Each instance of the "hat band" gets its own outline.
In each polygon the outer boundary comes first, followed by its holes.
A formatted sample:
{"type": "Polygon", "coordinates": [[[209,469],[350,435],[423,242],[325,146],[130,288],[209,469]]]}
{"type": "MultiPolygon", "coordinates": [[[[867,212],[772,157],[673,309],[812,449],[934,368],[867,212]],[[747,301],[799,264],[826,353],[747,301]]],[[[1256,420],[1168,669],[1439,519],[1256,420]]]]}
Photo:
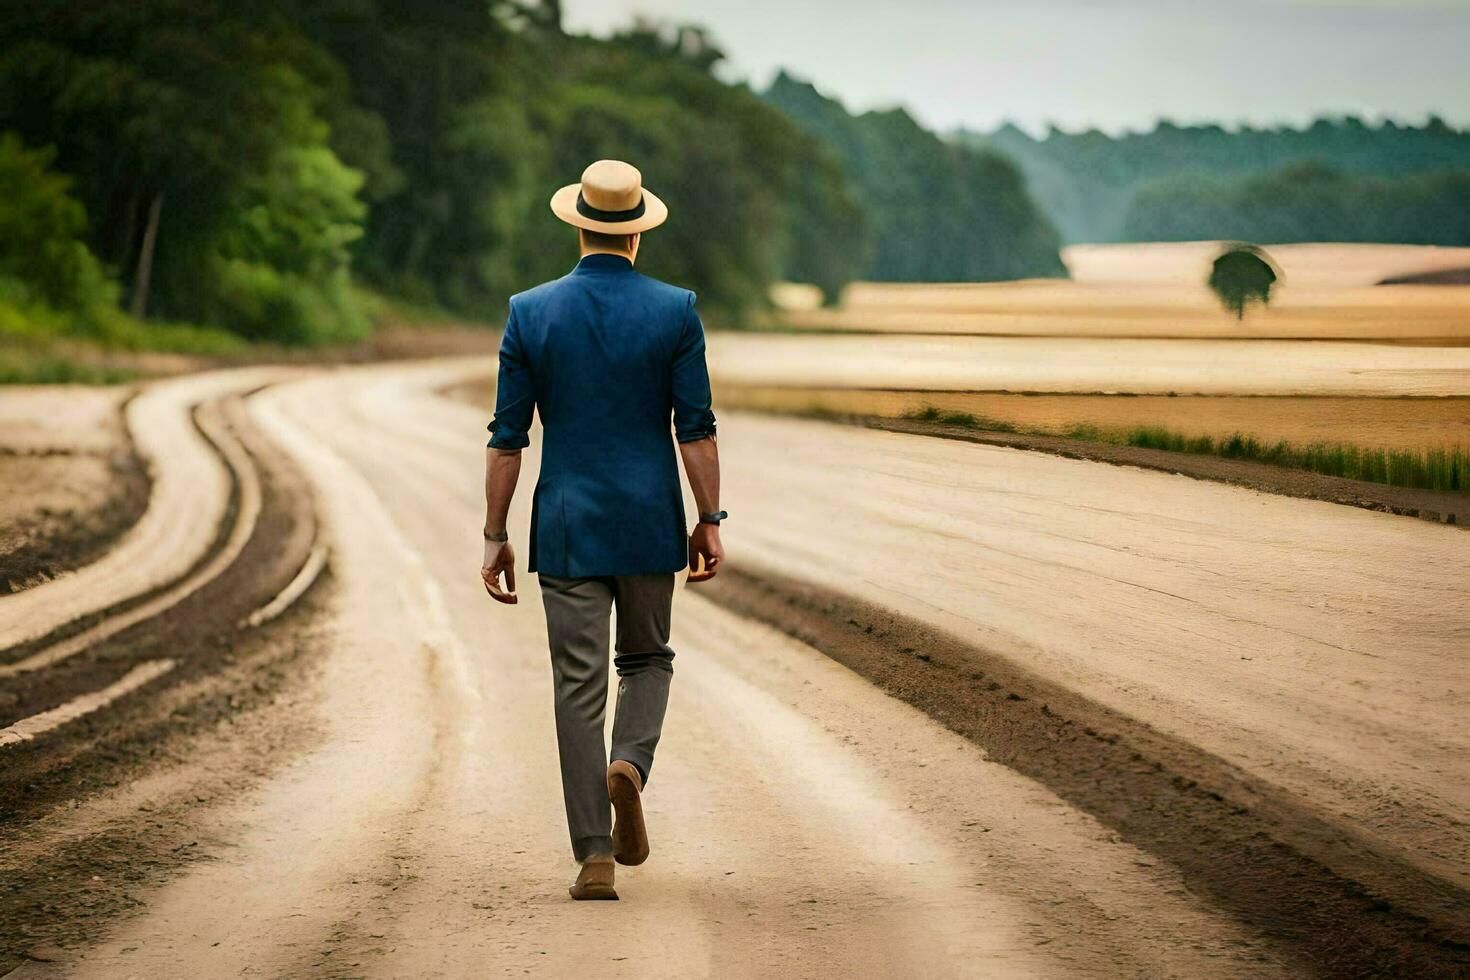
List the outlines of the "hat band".
{"type": "Polygon", "coordinates": [[[645,214],[645,201],[641,195],[638,204],[630,209],[615,211],[605,211],[594,207],[587,203],[579,190],[576,203],[576,209],[579,214],[587,219],[610,223],[618,223],[636,220],[645,214]]]}

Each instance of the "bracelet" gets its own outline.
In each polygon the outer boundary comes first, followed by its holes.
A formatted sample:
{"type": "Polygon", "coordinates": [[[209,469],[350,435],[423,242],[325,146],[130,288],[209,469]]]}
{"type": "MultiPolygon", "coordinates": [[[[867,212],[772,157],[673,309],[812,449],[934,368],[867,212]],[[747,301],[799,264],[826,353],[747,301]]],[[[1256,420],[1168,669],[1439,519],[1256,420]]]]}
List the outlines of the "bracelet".
{"type": "Polygon", "coordinates": [[[727,511],[721,511],[710,513],[700,513],[700,523],[707,523],[719,526],[722,521],[728,517],[727,511]]]}
{"type": "Polygon", "coordinates": [[[485,540],[496,543],[504,543],[508,541],[508,532],[501,532],[497,534],[493,534],[487,531],[482,531],[485,540]]]}

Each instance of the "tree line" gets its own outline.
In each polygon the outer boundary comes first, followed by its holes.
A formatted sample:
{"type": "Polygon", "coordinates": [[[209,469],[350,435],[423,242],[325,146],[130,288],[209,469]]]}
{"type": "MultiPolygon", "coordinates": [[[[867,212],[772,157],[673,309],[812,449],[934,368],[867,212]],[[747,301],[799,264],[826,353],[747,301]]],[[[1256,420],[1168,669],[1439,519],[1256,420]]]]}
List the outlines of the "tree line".
{"type": "Polygon", "coordinates": [[[1374,193],[1409,205],[1416,216],[1457,206],[1456,187],[1470,168],[1470,131],[1457,129],[1436,116],[1418,127],[1387,120],[1374,126],[1354,116],[1319,119],[1304,127],[1242,128],[1229,130],[1217,125],[1180,126],[1163,120],[1152,131],[1111,136],[1095,130],[1068,133],[1054,128],[1038,139],[1009,124],[989,133],[961,132],[955,138],[966,145],[991,148],[1007,154],[1022,168],[1032,193],[1068,242],[1149,240],[1156,237],[1200,239],[1242,237],[1271,241],[1354,240],[1467,244],[1454,222],[1434,221],[1420,227],[1389,219],[1380,206],[1375,217],[1356,211],[1374,193]],[[1279,203],[1293,213],[1250,223],[1228,217],[1218,204],[1227,196],[1266,202],[1268,188],[1311,191],[1312,207],[1279,203]],[[1263,232],[1278,228],[1289,235],[1281,239],[1263,232]],[[1238,235],[1241,227],[1259,228],[1262,232],[1238,235]],[[1342,176],[1337,182],[1321,179],[1332,172],[1342,176]],[[1171,217],[1160,212],[1164,206],[1176,209],[1171,217]]]}
{"type": "Polygon", "coordinates": [[[867,222],[850,240],[863,278],[886,281],[980,281],[1063,275],[1057,231],[1029,196],[1021,171],[1002,153],[947,142],[923,128],[903,108],[852,114],[841,103],[820,93],[814,86],[781,71],[763,96],[836,153],[867,222]]]}
{"type": "Polygon", "coordinates": [[[822,124],[783,104],[781,84],[764,97],[712,74],[724,54],[703,30],[638,23],[604,40],[565,34],[557,0],[0,0],[6,30],[0,56],[0,227],[0,304],[9,310],[64,311],[77,329],[99,328],[119,315],[213,325],[245,338],[293,343],[354,338],[367,329],[353,283],[485,319],[498,317],[509,292],[563,273],[575,259],[575,240],[547,211],[547,197],[597,157],[628,158],[676,211],[639,258],[647,272],[698,289],[707,308],[736,317],[765,301],[769,283],[782,277],[817,283],[831,296],[852,277],[989,278],[1059,271],[1054,239],[1004,160],[947,146],[903,116],[851,119],[833,103],[822,124]]]}
{"type": "Polygon", "coordinates": [[[1178,177],[1156,181],[1142,187],[1132,200],[1125,219],[1124,237],[1137,241],[1187,241],[1208,237],[1271,242],[1389,242],[1415,244],[1470,245],[1470,170],[1392,177],[1354,175],[1313,163],[1303,163],[1266,175],[1242,178],[1178,177]]]}

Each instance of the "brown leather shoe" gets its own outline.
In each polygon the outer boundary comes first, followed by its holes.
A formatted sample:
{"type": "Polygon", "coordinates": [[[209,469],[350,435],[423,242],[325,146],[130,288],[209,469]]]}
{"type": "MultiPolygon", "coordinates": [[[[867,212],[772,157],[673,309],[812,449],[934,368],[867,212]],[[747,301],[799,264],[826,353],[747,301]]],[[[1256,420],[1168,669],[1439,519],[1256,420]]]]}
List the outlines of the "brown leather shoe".
{"type": "Polygon", "coordinates": [[[569,889],[570,896],[575,900],[619,900],[614,885],[615,864],[611,855],[601,854],[591,856],[583,862],[577,880],[569,889]]]}
{"type": "Polygon", "coordinates": [[[641,805],[642,780],[636,767],[623,760],[614,760],[607,770],[607,785],[615,816],[613,835],[614,857],[618,863],[632,866],[641,864],[648,858],[650,848],[641,805]]]}

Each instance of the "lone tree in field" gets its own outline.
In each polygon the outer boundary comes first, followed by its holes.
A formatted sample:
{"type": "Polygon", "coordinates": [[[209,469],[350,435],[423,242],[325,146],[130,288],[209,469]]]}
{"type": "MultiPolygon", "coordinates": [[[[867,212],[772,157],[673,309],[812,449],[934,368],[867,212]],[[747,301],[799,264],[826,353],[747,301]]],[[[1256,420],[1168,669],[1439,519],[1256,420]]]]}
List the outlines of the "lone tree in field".
{"type": "Polygon", "coordinates": [[[1263,307],[1269,303],[1271,290],[1278,277],[1273,265],[1264,251],[1255,245],[1235,243],[1230,245],[1214,260],[1208,284],[1226,309],[1234,313],[1238,319],[1243,319],[1246,308],[1251,302],[1259,302],[1263,307]]]}

